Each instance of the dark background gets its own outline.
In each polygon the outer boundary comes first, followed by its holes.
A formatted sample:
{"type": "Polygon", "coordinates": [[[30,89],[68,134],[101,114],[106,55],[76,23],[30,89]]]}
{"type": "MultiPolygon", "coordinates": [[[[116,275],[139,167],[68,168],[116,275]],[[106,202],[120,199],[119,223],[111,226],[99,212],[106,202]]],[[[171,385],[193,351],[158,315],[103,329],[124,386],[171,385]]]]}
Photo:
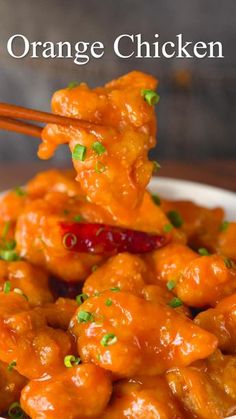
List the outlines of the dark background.
{"type": "MultiPolygon", "coordinates": [[[[78,0],[0,0],[0,100],[43,110],[49,110],[51,96],[53,91],[67,85],[71,81],[86,81],[92,86],[100,85],[109,80],[133,69],[143,70],[152,73],[160,79],[159,91],[161,99],[158,109],[159,126],[158,137],[159,143],[154,155],[158,160],[167,159],[188,161],[210,159],[232,159],[236,157],[236,56],[235,52],[236,18],[236,0],[118,0],[78,0]],[[116,57],[113,51],[113,41],[121,33],[137,34],[141,32],[145,40],[154,40],[154,34],[159,33],[162,40],[173,40],[176,34],[182,33],[186,40],[206,42],[216,40],[223,42],[225,59],[134,59],[122,60],[116,57]],[[6,44],[9,37],[17,33],[23,34],[31,41],[90,41],[101,40],[106,46],[105,56],[99,60],[93,60],[84,66],[75,65],[72,60],[14,59],[9,56],[6,50],[6,44]]],[[[31,162],[36,158],[37,140],[1,131],[0,136],[0,162],[31,162]]],[[[68,162],[67,151],[63,147],[57,153],[52,164],[68,162]]]]}

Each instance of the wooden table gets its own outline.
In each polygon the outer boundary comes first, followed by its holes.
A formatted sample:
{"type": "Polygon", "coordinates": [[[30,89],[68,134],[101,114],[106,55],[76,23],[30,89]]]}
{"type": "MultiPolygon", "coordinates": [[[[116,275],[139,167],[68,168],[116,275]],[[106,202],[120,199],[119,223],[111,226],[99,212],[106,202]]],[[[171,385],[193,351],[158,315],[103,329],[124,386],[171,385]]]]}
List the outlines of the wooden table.
{"type": "MultiPolygon", "coordinates": [[[[172,161],[165,161],[161,162],[161,169],[158,174],[158,176],[162,176],[196,181],[205,183],[231,190],[236,192],[236,160],[222,161],[209,160],[202,162],[193,162],[189,163],[172,161]]],[[[0,164],[0,190],[5,190],[23,184],[36,173],[53,166],[51,161],[44,162],[39,161],[31,164],[25,163],[11,165],[13,164],[0,164]]]]}

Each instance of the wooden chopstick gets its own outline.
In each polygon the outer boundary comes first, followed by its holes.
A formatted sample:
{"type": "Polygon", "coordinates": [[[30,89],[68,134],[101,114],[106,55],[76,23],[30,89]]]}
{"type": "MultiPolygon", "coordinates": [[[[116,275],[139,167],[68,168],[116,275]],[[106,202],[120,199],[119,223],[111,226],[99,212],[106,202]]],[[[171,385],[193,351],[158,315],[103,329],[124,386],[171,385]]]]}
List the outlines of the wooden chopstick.
{"type": "Polygon", "coordinates": [[[3,117],[0,116],[0,129],[6,130],[7,131],[11,131],[35,137],[41,138],[42,130],[42,128],[33,124],[25,123],[22,122],[11,118],[3,117]]]}
{"type": "Polygon", "coordinates": [[[10,104],[0,103],[0,129],[8,130],[23,133],[27,135],[32,135],[37,137],[41,136],[42,128],[35,125],[30,124],[21,122],[16,119],[20,119],[41,122],[48,124],[49,123],[60,125],[69,126],[73,126],[77,128],[92,129],[96,127],[103,126],[98,124],[83,120],[71,117],[67,117],[50,113],[40,111],[10,104]]]}

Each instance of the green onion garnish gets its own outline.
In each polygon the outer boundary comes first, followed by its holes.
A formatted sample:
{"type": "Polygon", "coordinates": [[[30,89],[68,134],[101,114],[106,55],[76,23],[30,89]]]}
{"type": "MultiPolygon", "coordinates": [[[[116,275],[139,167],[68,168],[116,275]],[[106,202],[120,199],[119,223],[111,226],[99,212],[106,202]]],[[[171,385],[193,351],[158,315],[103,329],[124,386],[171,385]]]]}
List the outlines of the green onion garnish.
{"type": "Polygon", "coordinates": [[[3,259],[8,260],[8,258],[13,258],[13,260],[15,256],[10,255],[7,253],[4,252],[6,251],[13,250],[16,246],[16,241],[13,239],[6,240],[11,224],[10,220],[9,222],[8,220],[4,225],[1,238],[2,242],[1,246],[2,256],[0,256],[3,259]]]}
{"type": "Polygon", "coordinates": [[[161,165],[156,161],[152,161],[153,165],[153,173],[157,173],[161,167],[161,165]]]}
{"type": "Polygon", "coordinates": [[[16,241],[13,239],[9,239],[11,240],[6,241],[4,245],[5,250],[14,250],[16,246],[16,241]]]}
{"type": "Polygon", "coordinates": [[[75,160],[84,161],[86,156],[87,148],[84,146],[80,144],[77,144],[74,148],[72,154],[72,158],[75,160]]]}
{"type": "Polygon", "coordinates": [[[109,289],[114,292],[118,292],[121,291],[120,287],[113,287],[109,289]]]}
{"type": "Polygon", "coordinates": [[[12,190],[18,195],[16,196],[22,197],[26,195],[27,194],[25,190],[20,187],[16,187],[12,190]]]}
{"type": "Polygon", "coordinates": [[[14,288],[13,291],[18,294],[22,296],[23,297],[28,301],[28,298],[23,292],[20,288],[14,288]]]}
{"type": "Polygon", "coordinates": [[[67,368],[71,368],[76,365],[79,365],[81,361],[82,360],[78,357],[76,357],[72,355],[68,355],[66,356],[65,356],[64,360],[64,364],[67,368]]]}
{"type": "Polygon", "coordinates": [[[80,311],[77,316],[79,323],[85,323],[91,321],[93,321],[94,317],[90,312],[84,311],[80,311]]]}
{"type": "Polygon", "coordinates": [[[180,212],[174,211],[169,211],[167,214],[167,216],[170,221],[174,227],[179,228],[183,225],[183,221],[184,223],[182,216],[178,213],[180,212]]]}
{"type": "Polygon", "coordinates": [[[110,346],[116,343],[118,340],[116,335],[112,333],[107,333],[109,334],[104,335],[101,340],[101,342],[100,340],[101,345],[105,347],[110,346]]]}
{"type": "Polygon", "coordinates": [[[159,102],[160,98],[160,96],[154,91],[150,89],[142,89],[141,91],[141,95],[143,96],[145,100],[150,106],[154,106],[155,105],[159,102]]]}
{"type": "Polygon", "coordinates": [[[7,370],[10,372],[12,371],[17,364],[17,363],[15,360],[13,361],[12,362],[8,364],[7,370]]]}
{"type": "Polygon", "coordinates": [[[7,261],[16,261],[20,259],[19,255],[15,252],[14,252],[11,250],[0,250],[0,259],[7,261]]]}
{"type": "Polygon", "coordinates": [[[106,167],[101,161],[97,161],[95,165],[94,169],[96,173],[102,173],[106,171],[106,167]]]}
{"type": "Polygon", "coordinates": [[[199,248],[198,251],[199,255],[204,256],[209,256],[210,254],[206,248],[199,248]]]}
{"type": "Polygon", "coordinates": [[[11,223],[12,222],[8,221],[6,222],[5,222],[2,233],[2,237],[1,237],[4,242],[6,239],[6,237],[9,231],[11,224],[11,223]]]}
{"type": "Polygon", "coordinates": [[[226,267],[230,269],[231,268],[235,267],[235,265],[233,261],[229,258],[224,258],[224,262],[226,267]]]}
{"type": "Polygon", "coordinates": [[[91,269],[92,272],[94,272],[98,269],[98,265],[93,265],[91,269]]]}
{"type": "Polygon", "coordinates": [[[20,402],[13,402],[10,406],[8,410],[8,415],[10,419],[23,419],[25,416],[23,411],[19,403],[20,402]]]}
{"type": "Polygon", "coordinates": [[[166,234],[167,233],[171,231],[172,231],[173,227],[173,225],[169,223],[169,224],[164,225],[163,230],[166,234]]]}
{"type": "Polygon", "coordinates": [[[93,143],[92,147],[93,151],[95,151],[97,155],[101,155],[106,152],[106,148],[105,147],[101,142],[97,141],[93,143]]]}
{"type": "Polygon", "coordinates": [[[87,294],[83,293],[79,294],[81,295],[76,296],[76,301],[78,304],[79,305],[83,304],[83,302],[87,300],[89,297],[87,294]]]}
{"type": "Polygon", "coordinates": [[[10,281],[6,281],[3,286],[3,291],[6,295],[7,294],[9,293],[11,289],[11,285],[10,281]]]}
{"type": "Polygon", "coordinates": [[[73,81],[69,83],[67,87],[67,89],[72,89],[78,86],[80,84],[77,82],[73,81]]]}
{"type": "Polygon", "coordinates": [[[74,221],[79,223],[80,222],[84,219],[83,218],[81,215],[77,215],[74,217],[74,221]]]}
{"type": "Polygon", "coordinates": [[[176,281],[172,280],[169,280],[166,285],[168,290],[170,291],[174,289],[176,286],[176,281]]]}
{"type": "Polygon", "coordinates": [[[105,301],[105,305],[109,307],[113,304],[112,300],[109,298],[105,301]]]}
{"type": "Polygon", "coordinates": [[[230,223],[228,221],[224,221],[221,225],[219,230],[222,232],[226,231],[228,228],[230,223]]]}
{"type": "Polygon", "coordinates": [[[181,299],[177,297],[175,297],[168,303],[172,308],[176,308],[179,307],[183,305],[183,303],[181,299]]]}
{"type": "Polygon", "coordinates": [[[162,205],[161,204],[161,200],[160,197],[156,194],[152,194],[151,197],[154,203],[158,206],[162,205]]]}

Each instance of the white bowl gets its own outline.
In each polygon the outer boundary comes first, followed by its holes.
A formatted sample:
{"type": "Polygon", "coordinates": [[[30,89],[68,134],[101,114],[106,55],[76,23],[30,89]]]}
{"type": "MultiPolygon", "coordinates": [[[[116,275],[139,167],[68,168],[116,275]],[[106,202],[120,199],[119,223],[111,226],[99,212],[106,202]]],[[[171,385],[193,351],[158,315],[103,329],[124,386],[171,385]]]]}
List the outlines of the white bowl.
{"type": "Polygon", "coordinates": [[[149,189],[154,193],[158,194],[164,198],[176,200],[190,200],[200,205],[205,206],[210,208],[219,206],[224,208],[227,220],[236,221],[236,193],[232,192],[219,188],[204,184],[177,179],[175,179],[160,177],[156,177],[151,180],[149,185],[149,189]]]}

